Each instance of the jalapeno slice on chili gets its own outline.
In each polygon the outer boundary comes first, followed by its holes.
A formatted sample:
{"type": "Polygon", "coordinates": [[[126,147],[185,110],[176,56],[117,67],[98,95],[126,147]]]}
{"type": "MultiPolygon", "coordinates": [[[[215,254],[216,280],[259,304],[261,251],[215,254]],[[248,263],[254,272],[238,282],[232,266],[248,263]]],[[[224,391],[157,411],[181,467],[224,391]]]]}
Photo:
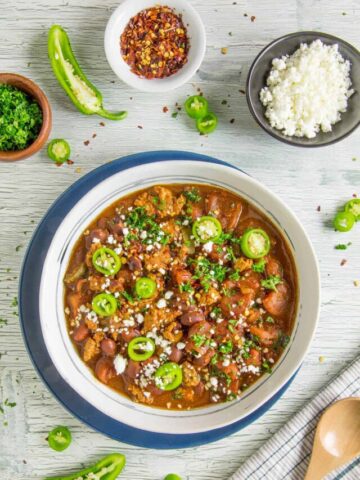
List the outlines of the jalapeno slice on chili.
{"type": "Polygon", "coordinates": [[[192,232],[195,238],[202,243],[205,243],[209,241],[214,241],[218,240],[221,235],[222,231],[222,227],[220,222],[217,218],[210,216],[203,216],[199,218],[199,219],[195,221],[192,228],[192,232]]]}
{"type": "Polygon", "coordinates": [[[269,237],[265,231],[259,228],[253,228],[255,229],[250,229],[245,232],[242,237],[240,246],[242,251],[245,256],[251,259],[258,259],[263,257],[269,253],[270,249],[270,241],[269,237]]]}
{"type": "Polygon", "coordinates": [[[333,223],[335,230],[342,232],[346,232],[352,229],[354,225],[355,221],[355,217],[352,212],[347,211],[343,211],[345,212],[341,212],[337,213],[333,221],[333,223]]]}
{"type": "Polygon", "coordinates": [[[218,120],[215,114],[211,112],[208,112],[204,117],[200,118],[198,118],[196,122],[196,126],[198,130],[201,134],[207,134],[211,133],[216,129],[218,122],[218,120]]]}
{"type": "Polygon", "coordinates": [[[103,293],[95,296],[92,301],[92,310],[100,316],[103,317],[110,316],[116,312],[117,308],[117,300],[112,294],[103,293]]]}
{"type": "Polygon", "coordinates": [[[71,151],[70,146],[66,140],[62,139],[54,139],[48,144],[47,151],[49,158],[58,163],[63,163],[70,158],[71,151]]]}
{"type": "Polygon", "coordinates": [[[155,342],[151,338],[145,337],[136,337],[131,340],[128,346],[128,354],[130,358],[135,361],[142,361],[146,360],[152,356],[155,350],[155,342]]]}
{"type": "Polygon", "coordinates": [[[188,98],[185,103],[185,110],[189,117],[196,119],[203,118],[208,112],[208,102],[203,96],[197,95],[195,95],[188,98]]]}
{"type": "Polygon", "coordinates": [[[144,299],[151,298],[155,293],[157,288],[156,283],[153,279],[147,277],[143,277],[138,279],[137,278],[135,285],[135,291],[138,297],[142,299],[144,299]]]}
{"type": "Polygon", "coordinates": [[[182,382],[182,370],[180,366],[176,363],[172,362],[168,362],[159,367],[156,371],[154,376],[155,380],[155,385],[160,389],[166,391],[170,391],[176,389],[182,382]]]}
{"type": "Polygon", "coordinates": [[[72,440],[71,432],[67,427],[63,426],[58,426],[49,432],[48,437],[48,443],[51,448],[56,451],[62,451],[69,447],[72,440]]]}
{"type": "Polygon", "coordinates": [[[345,212],[346,212],[350,213],[354,215],[356,221],[360,221],[360,198],[356,198],[351,200],[346,203],[344,208],[345,212]]]}
{"type": "Polygon", "coordinates": [[[92,262],[96,270],[105,275],[114,275],[120,270],[121,266],[121,262],[120,258],[116,253],[116,252],[111,249],[106,247],[102,247],[95,251],[92,257],[92,262]]]}

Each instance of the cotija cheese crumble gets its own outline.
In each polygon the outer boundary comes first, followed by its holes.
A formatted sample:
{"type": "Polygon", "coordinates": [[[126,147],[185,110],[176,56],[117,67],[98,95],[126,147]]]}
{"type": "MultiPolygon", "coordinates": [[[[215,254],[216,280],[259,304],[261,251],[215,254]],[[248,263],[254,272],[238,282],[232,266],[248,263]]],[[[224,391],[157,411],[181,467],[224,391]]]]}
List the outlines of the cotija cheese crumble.
{"type": "Polygon", "coordinates": [[[309,44],[301,44],[294,54],[273,59],[270,73],[267,79],[267,86],[260,91],[260,100],[266,108],[265,115],[268,119],[271,126],[281,131],[286,135],[290,136],[314,138],[318,132],[330,132],[334,124],[341,120],[341,114],[347,110],[348,99],[355,92],[351,87],[350,70],[351,66],[349,61],[344,59],[338,51],[338,44],[326,45],[318,39],[309,44]]]}

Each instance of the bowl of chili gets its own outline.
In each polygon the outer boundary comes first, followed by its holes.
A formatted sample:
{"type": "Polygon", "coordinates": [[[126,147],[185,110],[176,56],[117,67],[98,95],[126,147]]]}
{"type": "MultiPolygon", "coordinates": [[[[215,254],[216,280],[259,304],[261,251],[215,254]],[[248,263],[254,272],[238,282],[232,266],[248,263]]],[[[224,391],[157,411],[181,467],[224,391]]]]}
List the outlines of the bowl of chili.
{"type": "Polygon", "coordinates": [[[107,60],[116,75],[127,84],[142,91],[153,92],[162,92],[174,89],[187,82],[198,70],[204,57],[206,45],[206,36],[204,26],[198,13],[186,0],[164,0],[157,2],[150,0],[126,0],[114,11],[107,24],[104,43],[107,60]]]}
{"type": "MultiPolygon", "coordinates": [[[[31,356],[40,374],[56,397],[77,416],[93,427],[121,441],[153,448],[173,448],[198,445],[219,439],[249,424],[261,415],[280,397],[299,368],[310,345],[317,323],[320,298],[319,272],[315,255],[309,239],[300,223],[284,202],[257,181],[235,167],[213,158],[184,152],[149,152],[120,159],[100,167],[77,182],[55,202],[36,231],[24,260],[19,293],[20,316],[25,339],[31,356]],[[277,294],[284,294],[283,277],[293,292],[294,318],[287,344],[282,344],[281,353],[270,374],[271,368],[237,398],[230,401],[174,409],[136,402],[107,385],[108,378],[96,379],[96,365],[86,365],[81,357],[84,352],[80,337],[76,349],[69,334],[64,298],[74,299],[82,283],[75,285],[72,275],[74,255],[84,255],[82,234],[92,236],[88,248],[94,251],[87,258],[87,268],[94,272],[94,277],[105,275],[104,285],[107,290],[106,276],[122,278],[128,267],[118,264],[116,255],[124,257],[123,251],[113,255],[114,245],[100,246],[92,233],[93,225],[118,202],[138,196],[140,190],[146,193],[160,184],[180,193],[190,184],[198,184],[200,190],[209,195],[215,190],[225,189],[230,199],[235,195],[243,199],[244,233],[238,247],[247,258],[246,263],[256,267],[251,276],[257,276],[264,256],[272,255],[274,244],[285,265],[294,264],[293,274],[285,278],[273,262],[263,283],[273,307],[279,306],[277,294]],[[67,272],[71,273],[68,287],[63,283],[67,272]]],[[[163,391],[162,396],[172,396],[188,375],[181,363],[172,358],[162,363],[154,374],[155,389],[163,391]]],[[[131,361],[150,365],[159,339],[140,332],[124,346],[123,356],[131,361]]],[[[200,249],[207,250],[210,242],[215,243],[221,229],[228,230],[205,215],[202,222],[193,222],[193,235],[200,249]]],[[[152,272],[142,272],[133,283],[133,293],[145,306],[158,294],[152,272]]],[[[99,325],[105,325],[115,306],[113,294],[97,290],[92,296],[92,309],[98,317],[99,325]]],[[[109,366],[108,373],[113,374],[113,358],[117,359],[116,367],[121,371],[125,363],[106,346],[98,369],[109,366]]],[[[122,295],[121,305],[131,308],[132,297],[122,295]]],[[[222,307],[243,308],[243,303],[225,302],[222,307]]],[[[231,201],[228,209],[219,209],[226,216],[237,206],[231,201]]],[[[228,343],[222,343],[220,353],[229,356],[228,343]]],[[[273,319],[266,318],[266,330],[273,331],[273,319]]],[[[190,318],[181,319],[187,332],[190,318]]],[[[156,306],[160,308],[159,297],[155,298],[156,306]]],[[[225,297],[234,294],[222,290],[225,297]]]]}
{"type": "Polygon", "coordinates": [[[52,122],[51,108],[48,99],[42,90],[31,80],[23,76],[12,73],[0,73],[0,85],[1,89],[0,108],[1,129],[0,132],[1,144],[5,144],[4,150],[0,145],[0,161],[4,161],[11,162],[27,158],[39,151],[44,145],[48,138],[51,130],[52,122]]]}

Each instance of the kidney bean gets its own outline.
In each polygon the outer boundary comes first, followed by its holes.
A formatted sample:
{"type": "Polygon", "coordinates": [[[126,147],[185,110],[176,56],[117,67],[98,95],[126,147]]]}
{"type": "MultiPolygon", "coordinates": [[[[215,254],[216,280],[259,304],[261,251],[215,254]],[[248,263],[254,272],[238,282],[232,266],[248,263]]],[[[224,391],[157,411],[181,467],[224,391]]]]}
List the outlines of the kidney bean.
{"type": "Polygon", "coordinates": [[[214,349],[209,348],[202,356],[193,360],[193,364],[198,367],[202,367],[200,368],[207,366],[210,362],[212,358],[215,354],[216,353],[214,349]]]}
{"type": "Polygon", "coordinates": [[[142,262],[140,258],[133,256],[128,259],[128,267],[130,271],[135,272],[133,271],[138,271],[138,272],[142,271],[142,262]]]}
{"type": "Polygon", "coordinates": [[[196,397],[201,397],[203,394],[205,390],[205,386],[204,386],[203,382],[199,382],[194,388],[194,392],[196,397]]]}
{"type": "Polygon", "coordinates": [[[267,256],[267,261],[265,267],[265,271],[267,276],[277,276],[282,277],[283,275],[283,269],[279,261],[273,257],[269,256],[268,258],[267,256]]]}
{"type": "Polygon", "coordinates": [[[277,286],[277,290],[269,293],[265,296],[263,300],[263,304],[264,308],[268,311],[270,315],[279,316],[284,314],[286,310],[288,305],[289,291],[287,284],[283,283],[277,286]]]}
{"type": "Polygon", "coordinates": [[[194,341],[192,340],[187,340],[186,343],[185,347],[185,351],[191,354],[192,354],[195,352],[199,355],[201,356],[205,354],[209,348],[208,346],[204,345],[199,346],[195,345],[194,341]]]}
{"type": "Polygon", "coordinates": [[[100,229],[104,229],[107,228],[108,222],[109,219],[105,217],[103,217],[98,220],[97,225],[100,229]]]}
{"type": "Polygon", "coordinates": [[[183,351],[178,349],[176,346],[177,345],[173,345],[169,356],[169,360],[173,362],[178,363],[180,362],[183,356],[183,351]]]}
{"type": "Polygon", "coordinates": [[[108,227],[111,232],[112,233],[117,235],[122,233],[122,230],[124,227],[123,221],[121,220],[119,216],[115,216],[113,220],[109,222],[108,227]]]}
{"type": "Polygon", "coordinates": [[[98,379],[102,382],[106,384],[108,383],[110,379],[117,375],[112,361],[109,357],[101,357],[97,362],[95,368],[95,373],[98,379]]]}
{"type": "Polygon", "coordinates": [[[116,352],[116,344],[114,340],[109,338],[105,338],[101,341],[100,346],[102,351],[105,355],[110,356],[114,356],[116,352]]]}
{"type": "Polygon", "coordinates": [[[205,318],[204,313],[200,310],[196,310],[198,311],[190,311],[183,314],[180,318],[181,323],[186,326],[190,326],[194,324],[205,320],[205,318]]]}
{"type": "Polygon", "coordinates": [[[236,203],[226,216],[226,224],[227,222],[226,228],[231,231],[235,229],[237,227],[242,211],[242,204],[240,203],[236,203]]]}
{"type": "Polygon", "coordinates": [[[130,359],[129,360],[127,366],[124,373],[125,373],[125,375],[132,379],[135,379],[140,372],[141,368],[141,364],[130,359]]]}
{"type": "Polygon", "coordinates": [[[153,383],[149,383],[146,388],[146,390],[150,392],[152,395],[157,396],[158,396],[164,393],[161,389],[157,388],[153,383]]]}
{"type": "Polygon", "coordinates": [[[72,337],[73,335],[73,340],[76,342],[81,342],[86,339],[89,335],[90,332],[89,331],[88,327],[83,323],[81,323],[74,331],[72,337]]]}
{"type": "Polygon", "coordinates": [[[212,327],[210,323],[206,321],[201,321],[191,326],[188,332],[188,334],[189,338],[196,334],[205,335],[209,333],[212,327]]]}
{"type": "Polygon", "coordinates": [[[206,197],[205,201],[205,205],[207,212],[207,213],[212,212],[216,210],[218,210],[220,201],[219,195],[216,193],[212,193],[206,197]]]}
{"type": "Polygon", "coordinates": [[[85,238],[85,244],[87,249],[90,249],[91,245],[92,245],[94,238],[99,239],[100,243],[104,243],[107,238],[109,234],[108,230],[99,228],[91,231],[85,238]]]}
{"type": "Polygon", "coordinates": [[[134,338],[140,336],[140,331],[134,328],[128,328],[128,327],[120,333],[121,337],[125,342],[129,342],[134,338]]]}
{"type": "Polygon", "coordinates": [[[203,208],[198,205],[192,205],[191,212],[191,213],[192,220],[195,220],[199,218],[203,215],[203,208]]]}

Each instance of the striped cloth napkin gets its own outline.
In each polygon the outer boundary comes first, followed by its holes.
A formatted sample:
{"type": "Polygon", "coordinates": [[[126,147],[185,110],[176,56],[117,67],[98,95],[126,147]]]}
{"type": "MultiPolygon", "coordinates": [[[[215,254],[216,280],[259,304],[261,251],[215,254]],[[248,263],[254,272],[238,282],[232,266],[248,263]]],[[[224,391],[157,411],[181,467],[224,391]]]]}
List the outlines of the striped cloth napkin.
{"type": "MultiPolygon", "coordinates": [[[[325,408],[337,400],[347,397],[360,397],[360,358],[358,358],[324,389],[269,440],[257,453],[253,454],[229,480],[302,480],[305,475],[310,458],[315,430],[320,417],[325,408]]],[[[343,468],[327,476],[325,480],[360,480],[360,457],[343,468]]]]}

